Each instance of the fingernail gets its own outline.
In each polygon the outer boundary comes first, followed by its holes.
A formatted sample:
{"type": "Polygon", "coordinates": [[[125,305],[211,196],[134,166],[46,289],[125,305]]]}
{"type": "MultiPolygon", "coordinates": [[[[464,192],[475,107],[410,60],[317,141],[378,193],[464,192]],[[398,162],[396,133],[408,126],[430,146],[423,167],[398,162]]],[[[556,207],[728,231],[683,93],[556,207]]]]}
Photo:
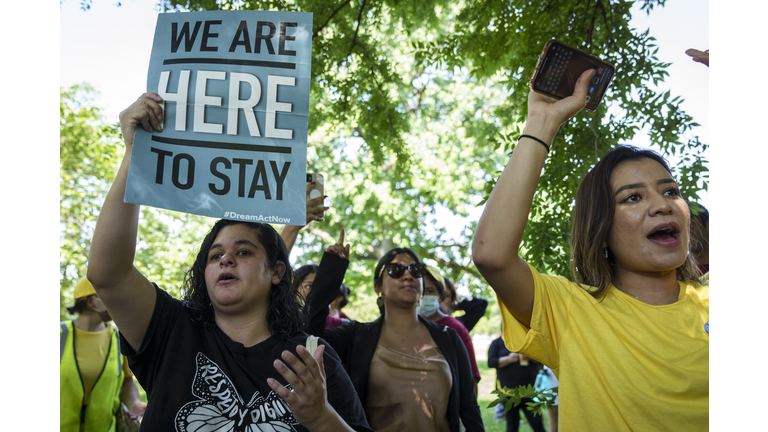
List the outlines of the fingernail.
{"type": "Polygon", "coordinates": [[[284,367],[284,364],[279,360],[275,360],[273,364],[276,369],[280,369],[284,367]]]}

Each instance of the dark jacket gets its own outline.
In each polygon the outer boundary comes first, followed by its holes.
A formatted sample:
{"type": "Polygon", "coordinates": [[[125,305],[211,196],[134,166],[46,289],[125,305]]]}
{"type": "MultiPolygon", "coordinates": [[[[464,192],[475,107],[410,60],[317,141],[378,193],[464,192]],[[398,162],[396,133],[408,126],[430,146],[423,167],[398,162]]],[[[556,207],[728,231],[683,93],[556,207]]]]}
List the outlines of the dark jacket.
{"type": "MultiPolygon", "coordinates": [[[[322,337],[336,351],[345,365],[357,394],[365,407],[370,366],[380,337],[384,320],[383,316],[373,322],[363,323],[353,321],[334,328],[325,328],[325,317],[328,313],[328,305],[338,294],[338,290],[349,262],[326,252],[322,259],[307,301],[310,307],[310,322],[306,333],[322,337]]],[[[451,389],[447,411],[452,432],[460,432],[460,420],[469,432],[484,431],[482,420],[474,389],[474,383],[468,354],[463,343],[455,331],[425,319],[419,316],[420,322],[426,326],[432,338],[444,356],[451,370],[453,384],[451,389]]]]}
{"type": "Polygon", "coordinates": [[[527,366],[522,366],[519,361],[508,365],[499,369],[500,358],[510,354],[511,352],[505,345],[502,338],[500,337],[492,341],[489,347],[487,361],[488,367],[497,369],[497,381],[503,387],[507,387],[513,389],[521,385],[534,385],[539,371],[542,369],[542,364],[535,360],[530,358],[527,366]]]}
{"type": "Polygon", "coordinates": [[[465,314],[456,318],[459,321],[466,327],[467,331],[471,331],[480,319],[484,316],[487,309],[488,301],[485,299],[472,297],[474,298],[462,300],[458,305],[457,310],[463,310],[465,314]]]}

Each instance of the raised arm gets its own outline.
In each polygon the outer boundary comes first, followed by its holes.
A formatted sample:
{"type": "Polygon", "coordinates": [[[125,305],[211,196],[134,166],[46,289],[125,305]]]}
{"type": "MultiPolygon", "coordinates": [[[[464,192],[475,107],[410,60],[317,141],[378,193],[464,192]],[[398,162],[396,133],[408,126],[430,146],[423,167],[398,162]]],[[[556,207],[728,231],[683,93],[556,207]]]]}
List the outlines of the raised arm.
{"type": "Polygon", "coordinates": [[[457,318],[466,328],[470,332],[480,319],[484,316],[487,309],[488,301],[482,298],[474,297],[469,300],[465,299],[460,302],[457,307],[458,310],[463,310],[465,314],[457,318]]]}
{"type": "Polygon", "coordinates": [[[146,93],[119,115],[121,127],[125,142],[125,154],[115,179],[107,195],[98,218],[90,250],[87,276],[126,340],[135,350],[139,348],[152,315],[156,299],[156,292],[153,286],[133,265],[135,253],[139,210],[139,205],[124,202],[125,191],[135,130],[139,124],[149,132],[162,129],[162,99],[155,93],[146,93]]]}
{"type": "Polygon", "coordinates": [[[307,303],[309,307],[309,322],[306,333],[320,337],[325,337],[325,326],[329,304],[339,296],[339,288],[343,280],[349,264],[349,244],[344,245],[344,229],[342,228],[338,242],[328,247],[322,257],[310,292],[307,298],[307,303]]]}
{"type": "MultiPolygon", "coordinates": [[[[280,236],[285,244],[289,256],[300,231],[300,230],[314,221],[324,221],[323,217],[325,210],[328,210],[328,207],[318,207],[318,204],[322,204],[325,196],[323,196],[306,201],[306,225],[285,225],[281,231],[280,236]]],[[[307,184],[306,189],[308,195],[315,182],[307,184]]]]}
{"type": "MultiPolygon", "coordinates": [[[[534,296],[534,284],[529,268],[518,252],[538,182],[548,151],[542,144],[533,139],[524,137],[520,139],[510,159],[489,198],[476,230],[472,245],[473,261],[480,272],[512,314],[523,324],[530,325],[534,296]]],[[[594,70],[588,70],[580,76],[573,95],[558,101],[531,91],[528,100],[528,116],[523,134],[532,136],[550,145],[561,125],[584,107],[588,84],[594,70]]]]}

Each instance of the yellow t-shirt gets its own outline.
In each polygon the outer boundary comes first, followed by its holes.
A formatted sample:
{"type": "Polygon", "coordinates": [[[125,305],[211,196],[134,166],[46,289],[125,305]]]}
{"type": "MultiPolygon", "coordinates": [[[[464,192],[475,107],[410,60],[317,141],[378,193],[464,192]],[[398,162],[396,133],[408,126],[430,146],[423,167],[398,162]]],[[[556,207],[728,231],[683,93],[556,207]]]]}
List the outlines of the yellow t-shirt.
{"type": "MultiPolygon", "coordinates": [[[[105,363],[110,344],[110,339],[112,332],[109,327],[97,332],[88,332],[74,327],[75,335],[75,350],[78,367],[85,391],[84,404],[88,403],[90,391],[96,380],[100,375],[105,363]]],[[[126,380],[134,376],[128,367],[127,362],[125,357],[121,355],[122,366],[126,380]]]]}
{"type": "Polygon", "coordinates": [[[508,348],[538,360],[551,368],[559,380],[559,425],[561,431],[617,432],[622,431],[708,431],[709,375],[709,287],[682,281],[678,301],[670,305],[652,306],[624,293],[612,286],[603,299],[595,299],[584,289],[564,278],[540,274],[530,266],[535,285],[535,297],[530,329],[516,320],[503,303],[499,301],[504,328],[503,338],[508,348]]]}

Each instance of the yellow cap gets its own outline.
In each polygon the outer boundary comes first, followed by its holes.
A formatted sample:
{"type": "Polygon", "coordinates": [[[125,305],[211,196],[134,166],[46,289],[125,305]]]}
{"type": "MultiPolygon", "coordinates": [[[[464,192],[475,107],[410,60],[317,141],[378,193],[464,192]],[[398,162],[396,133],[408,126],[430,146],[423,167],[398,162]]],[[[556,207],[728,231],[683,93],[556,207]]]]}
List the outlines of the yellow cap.
{"type": "Polygon", "coordinates": [[[96,294],[95,290],[93,286],[89,280],[85,277],[84,277],[78,281],[74,288],[74,298],[77,299],[85,297],[96,294]]]}
{"type": "Polygon", "coordinates": [[[427,265],[427,269],[433,278],[444,286],[445,286],[445,280],[440,271],[436,268],[427,265]]]}

